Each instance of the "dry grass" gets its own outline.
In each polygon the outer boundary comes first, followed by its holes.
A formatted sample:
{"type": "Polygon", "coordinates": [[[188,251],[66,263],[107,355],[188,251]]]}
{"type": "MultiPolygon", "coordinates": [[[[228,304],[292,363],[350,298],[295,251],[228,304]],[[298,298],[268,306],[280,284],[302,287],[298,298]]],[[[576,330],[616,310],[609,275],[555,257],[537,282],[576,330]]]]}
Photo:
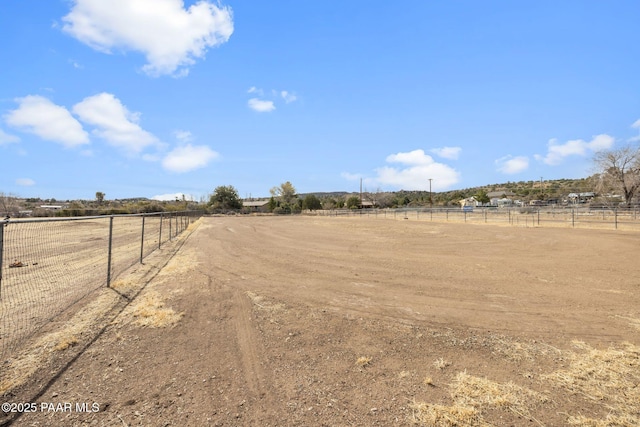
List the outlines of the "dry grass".
{"type": "Polygon", "coordinates": [[[430,426],[442,427],[457,426],[490,426],[483,418],[483,413],[488,409],[501,409],[510,411],[521,416],[533,419],[528,410],[548,401],[546,397],[536,392],[509,382],[505,384],[498,383],[490,380],[469,375],[465,372],[459,372],[451,386],[450,394],[454,402],[451,406],[423,403],[416,403],[412,404],[414,422],[430,426]]]}
{"type": "Polygon", "coordinates": [[[434,360],[433,366],[438,369],[441,370],[442,370],[451,365],[451,363],[447,361],[446,361],[442,358],[440,358],[435,361],[434,360]]]}
{"type": "Polygon", "coordinates": [[[194,250],[185,249],[174,255],[172,259],[167,264],[158,274],[159,277],[173,276],[177,274],[183,274],[194,270],[200,263],[197,261],[198,255],[194,250]]]}
{"type": "Polygon", "coordinates": [[[78,339],[74,334],[63,339],[55,345],[56,346],[52,349],[55,351],[63,351],[78,344],[79,340],[78,339]]]}
{"type": "Polygon", "coordinates": [[[472,407],[452,406],[446,406],[434,404],[420,403],[414,403],[410,406],[413,411],[412,416],[412,421],[417,424],[421,424],[434,427],[482,427],[491,425],[483,421],[478,410],[472,407]]]}
{"type": "Polygon", "coordinates": [[[173,309],[165,307],[165,302],[158,292],[151,291],[140,297],[138,301],[132,306],[130,311],[135,320],[135,323],[139,326],[157,328],[171,327],[176,325],[185,313],[176,313],[173,309]]]}
{"type": "MultiPolygon", "coordinates": [[[[558,389],[554,394],[567,399],[578,398],[592,402],[592,408],[602,413],[602,417],[568,413],[566,420],[567,425],[587,427],[616,427],[640,425],[640,347],[630,343],[623,344],[620,348],[596,349],[580,341],[573,341],[576,351],[562,351],[560,357],[569,361],[569,366],[539,377],[543,386],[558,389]]],[[[552,403],[548,396],[510,382],[501,383],[459,372],[450,386],[450,394],[454,404],[450,406],[426,403],[416,403],[412,405],[414,423],[432,426],[484,426],[489,424],[483,418],[489,409],[509,412],[541,423],[532,416],[532,412],[541,407],[552,403]]],[[[556,354],[561,351],[545,346],[534,348],[527,345],[515,346],[511,343],[507,348],[516,349],[518,355],[529,357],[534,353],[538,354],[550,352],[556,354]]],[[[422,381],[429,386],[431,378],[422,381]]]]}
{"type": "Polygon", "coordinates": [[[603,350],[595,349],[582,342],[574,341],[574,345],[579,351],[570,355],[570,366],[566,369],[560,369],[541,378],[552,382],[554,386],[560,387],[566,391],[581,396],[602,406],[606,413],[602,419],[594,419],[581,416],[570,416],[568,422],[572,425],[604,427],[640,425],[640,347],[626,342],[622,348],[610,348],[603,350]]]}
{"type": "Polygon", "coordinates": [[[355,364],[360,367],[365,367],[370,365],[373,358],[369,357],[362,356],[357,359],[355,364]]]}
{"type": "Polygon", "coordinates": [[[512,382],[502,383],[495,382],[485,378],[481,378],[469,375],[465,372],[460,372],[452,385],[452,390],[451,394],[454,400],[458,405],[478,408],[489,407],[506,408],[519,415],[529,415],[529,408],[548,402],[548,398],[532,390],[517,385],[512,382]]]}

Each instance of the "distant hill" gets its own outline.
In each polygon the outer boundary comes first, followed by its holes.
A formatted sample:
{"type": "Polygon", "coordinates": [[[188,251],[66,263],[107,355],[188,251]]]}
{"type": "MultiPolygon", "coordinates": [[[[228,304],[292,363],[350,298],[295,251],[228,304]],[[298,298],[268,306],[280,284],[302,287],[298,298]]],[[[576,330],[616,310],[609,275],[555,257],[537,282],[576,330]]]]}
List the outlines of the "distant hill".
{"type": "MultiPolygon", "coordinates": [[[[488,193],[498,192],[502,191],[515,194],[514,198],[526,202],[533,200],[563,200],[571,193],[595,192],[592,176],[587,178],[532,181],[520,181],[486,185],[453,190],[444,192],[414,191],[403,190],[388,192],[379,192],[363,191],[363,200],[374,200],[381,206],[418,206],[429,205],[432,198],[434,205],[451,205],[456,204],[458,200],[472,196],[481,191],[488,193]]],[[[335,191],[337,192],[324,192],[302,193],[298,195],[303,199],[306,195],[313,194],[322,200],[333,199],[345,199],[350,196],[359,195],[359,192],[335,191]]]]}

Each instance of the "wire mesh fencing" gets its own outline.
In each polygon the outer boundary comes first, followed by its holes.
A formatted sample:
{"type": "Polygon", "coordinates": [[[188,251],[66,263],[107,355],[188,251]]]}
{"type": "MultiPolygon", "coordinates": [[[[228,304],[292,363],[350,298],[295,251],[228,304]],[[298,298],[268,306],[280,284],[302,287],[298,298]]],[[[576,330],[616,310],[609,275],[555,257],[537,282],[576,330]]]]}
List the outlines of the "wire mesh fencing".
{"type": "Polygon", "coordinates": [[[0,361],[4,360],[35,332],[80,299],[102,286],[110,286],[113,279],[136,263],[142,263],[144,258],[181,233],[202,214],[197,211],[74,218],[19,220],[0,221],[0,361]]]}
{"type": "Polygon", "coordinates": [[[548,227],[606,229],[640,231],[640,210],[636,208],[593,208],[587,206],[583,207],[537,208],[526,207],[514,208],[477,207],[464,209],[458,208],[408,208],[386,209],[344,209],[320,211],[315,211],[314,215],[406,220],[413,220],[443,222],[483,223],[521,227],[548,227]]]}

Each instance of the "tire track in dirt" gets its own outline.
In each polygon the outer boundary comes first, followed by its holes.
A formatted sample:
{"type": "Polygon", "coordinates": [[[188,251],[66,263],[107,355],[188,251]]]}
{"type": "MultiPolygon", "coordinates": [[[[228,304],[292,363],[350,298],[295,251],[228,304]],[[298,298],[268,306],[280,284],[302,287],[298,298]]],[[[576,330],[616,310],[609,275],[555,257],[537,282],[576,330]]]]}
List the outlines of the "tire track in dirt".
{"type": "Polygon", "coordinates": [[[263,399],[266,395],[266,375],[261,363],[259,354],[264,352],[257,351],[261,346],[252,319],[252,306],[251,302],[246,294],[240,290],[234,289],[234,314],[236,319],[235,323],[237,338],[237,342],[244,375],[248,389],[256,399],[263,399]]]}

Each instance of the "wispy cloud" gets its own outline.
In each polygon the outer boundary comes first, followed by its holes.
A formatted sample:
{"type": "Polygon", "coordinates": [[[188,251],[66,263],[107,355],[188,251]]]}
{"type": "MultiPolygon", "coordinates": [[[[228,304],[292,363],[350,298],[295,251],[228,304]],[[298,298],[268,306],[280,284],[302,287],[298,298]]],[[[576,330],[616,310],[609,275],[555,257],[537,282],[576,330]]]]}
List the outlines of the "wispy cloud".
{"type": "Polygon", "coordinates": [[[297,96],[294,94],[284,90],[280,92],[281,97],[284,99],[285,103],[287,103],[288,104],[297,100],[297,96]]]}
{"type": "Polygon", "coordinates": [[[636,120],[631,126],[633,128],[635,128],[640,129],[640,119],[636,120]]]}
{"type": "Polygon", "coordinates": [[[513,156],[509,155],[496,160],[495,159],[495,163],[497,167],[497,171],[506,174],[516,174],[524,171],[528,169],[529,165],[529,161],[528,157],[522,156],[513,156]]]}
{"type": "Polygon", "coordinates": [[[294,102],[298,99],[296,94],[286,90],[278,91],[273,89],[265,93],[264,90],[255,86],[251,86],[247,91],[248,94],[254,95],[254,97],[248,100],[248,107],[257,112],[270,112],[276,109],[276,102],[280,102],[284,101],[285,104],[289,104],[294,102]]]}
{"type": "Polygon", "coordinates": [[[185,9],[183,0],[73,0],[70,12],[62,18],[64,31],[81,42],[101,52],[109,53],[113,50],[136,51],[145,55],[147,63],[143,68],[144,73],[155,76],[170,74],[177,76],[186,75],[190,66],[206,55],[207,49],[218,46],[228,41],[234,30],[232,11],[230,7],[218,5],[220,3],[201,0],[185,9]]]}
{"type": "Polygon", "coordinates": [[[4,118],[8,125],[36,135],[45,140],[56,142],[68,148],[72,148],[86,144],[90,142],[88,133],[84,130],[82,126],[71,114],[66,108],[55,104],[45,97],[34,95],[30,95],[23,98],[15,99],[19,104],[18,108],[7,113],[4,118]]]}
{"type": "Polygon", "coordinates": [[[581,139],[567,141],[565,144],[558,144],[557,139],[552,139],[548,141],[548,151],[545,156],[535,155],[536,160],[541,161],[546,164],[552,166],[561,164],[566,156],[584,156],[599,151],[608,149],[612,147],[615,141],[613,137],[605,134],[601,134],[593,137],[591,141],[585,141],[581,139]]]}
{"type": "Polygon", "coordinates": [[[248,102],[248,107],[257,112],[270,112],[276,109],[273,101],[263,100],[256,98],[251,98],[248,102]]]}
{"type": "Polygon", "coordinates": [[[453,160],[457,160],[462,150],[462,147],[444,147],[440,148],[435,148],[429,151],[443,158],[453,160]]]}
{"type": "Polygon", "coordinates": [[[190,144],[185,144],[187,145],[180,146],[169,152],[162,162],[162,166],[169,171],[179,173],[183,173],[198,169],[205,167],[213,160],[219,157],[219,154],[206,146],[193,146],[190,144]]]}
{"type": "Polygon", "coordinates": [[[189,131],[181,130],[177,130],[173,133],[177,140],[181,142],[181,143],[185,143],[189,142],[193,140],[193,136],[191,132],[189,131]]]}
{"type": "Polygon", "coordinates": [[[119,99],[107,92],[88,97],[73,107],[73,111],[80,119],[84,123],[94,126],[93,134],[103,139],[109,144],[122,150],[129,155],[137,154],[150,145],[159,144],[158,139],[152,134],[142,129],[139,125],[140,113],[130,113],[119,99]]]}
{"type": "Polygon", "coordinates": [[[37,183],[32,179],[28,178],[18,178],[20,179],[16,179],[15,183],[20,186],[33,186],[37,183]]]}
{"type": "Polygon", "coordinates": [[[0,146],[20,142],[20,138],[16,136],[9,134],[8,134],[1,129],[0,130],[0,146]]]}

